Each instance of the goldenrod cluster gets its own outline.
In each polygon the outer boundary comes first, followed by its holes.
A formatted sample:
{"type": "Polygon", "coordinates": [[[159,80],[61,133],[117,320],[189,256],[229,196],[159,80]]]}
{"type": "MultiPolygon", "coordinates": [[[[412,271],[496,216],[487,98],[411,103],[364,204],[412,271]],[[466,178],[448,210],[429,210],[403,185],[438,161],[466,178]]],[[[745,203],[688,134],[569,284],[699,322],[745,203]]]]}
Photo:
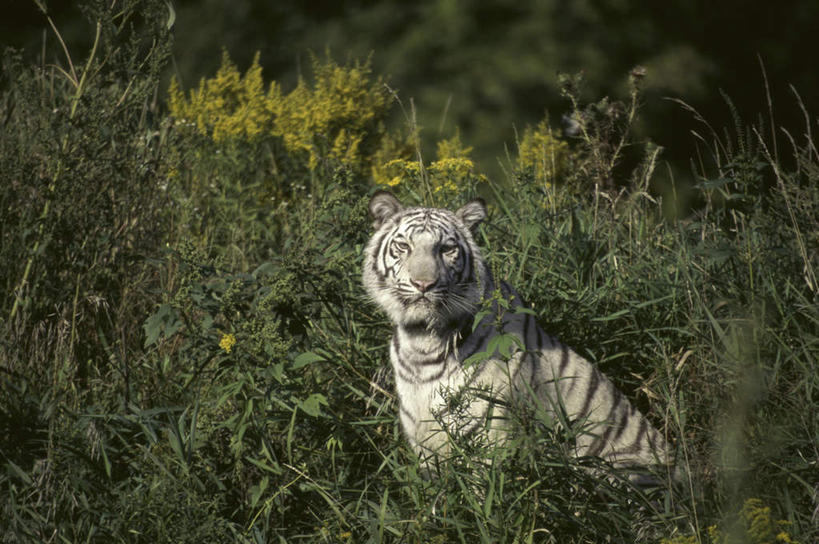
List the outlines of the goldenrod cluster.
{"type": "Polygon", "coordinates": [[[473,148],[462,146],[458,132],[454,137],[438,142],[436,153],[437,160],[430,164],[429,168],[434,184],[434,192],[445,191],[455,192],[458,188],[468,182],[468,177],[472,175],[474,167],[473,161],[468,157],[473,148]]]}
{"type": "MultiPolygon", "coordinates": [[[[760,499],[750,498],[745,501],[740,511],[740,524],[732,530],[724,530],[714,525],[708,527],[708,536],[710,544],[798,544],[785,529],[791,524],[787,521],[772,519],[771,508],[764,505],[760,499]]],[[[671,539],[662,539],[660,544],[697,544],[698,540],[693,534],[689,536],[678,536],[671,539]]]]}
{"type": "Polygon", "coordinates": [[[436,194],[441,193],[452,195],[471,184],[485,180],[482,176],[475,176],[474,171],[474,162],[469,158],[472,148],[463,146],[458,134],[451,138],[437,143],[436,160],[430,163],[423,168],[421,162],[402,159],[395,159],[385,164],[385,173],[375,178],[377,183],[387,186],[394,187],[400,184],[411,184],[417,189],[421,183],[428,182],[431,193],[436,194]]]}
{"type": "Polygon", "coordinates": [[[264,93],[261,67],[258,52],[251,66],[242,77],[235,65],[231,62],[227,53],[223,52],[221,66],[213,78],[201,80],[197,89],[191,90],[187,99],[174,78],[171,82],[169,93],[169,107],[171,113],[179,123],[190,124],[201,134],[212,138],[214,142],[221,143],[235,139],[250,140],[271,131],[272,125],[271,103],[278,94],[275,83],[271,85],[268,93],[264,93]]]}
{"type": "Polygon", "coordinates": [[[391,100],[381,79],[371,82],[369,65],[356,65],[346,68],[330,63],[313,62],[315,82],[311,85],[302,80],[290,94],[280,96],[270,104],[275,118],[273,133],[281,137],[289,153],[301,153],[307,156],[310,170],[315,170],[322,160],[327,159],[363,173],[371,166],[372,156],[380,145],[385,132],[384,120],[389,112],[391,100]]]}
{"type": "Polygon", "coordinates": [[[219,343],[219,347],[223,349],[227,354],[231,353],[233,347],[236,343],[236,339],[233,334],[227,333],[229,334],[223,334],[219,343]]]}
{"type": "Polygon", "coordinates": [[[714,544],[737,544],[741,543],[762,544],[797,544],[785,529],[791,524],[787,521],[773,519],[771,515],[771,508],[767,506],[758,498],[750,498],[745,501],[740,512],[744,533],[738,535],[721,531],[715,525],[708,528],[709,536],[714,544]]]}
{"type": "Polygon", "coordinates": [[[367,173],[372,164],[372,158],[380,146],[385,133],[384,122],[390,107],[390,98],[381,80],[371,81],[369,65],[356,64],[351,67],[342,67],[330,62],[314,62],[314,82],[301,80],[292,92],[285,94],[274,81],[265,93],[258,52],[246,73],[242,76],[227,54],[223,53],[221,66],[213,78],[201,80],[199,86],[186,97],[175,80],[171,81],[169,103],[170,111],[179,123],[189,123],[196,131],[218,143],[237,141],[251,141],[258,137],[275,136],[280,137],[286,150],[313,171],[326,161],[350,168],[359,173],[367,173]]]}
{"type": "Polygon", "coordinates": [[[554,185],[556,181],[566,170],[569,164],[570,154],[568,144],[553,134],[547,120],[543,120],[535,128],[527,127],[519,144],[518,157],[518,166],[522,171],[531,169],[536,180],[541,181],[547,186],[554,185]]]}

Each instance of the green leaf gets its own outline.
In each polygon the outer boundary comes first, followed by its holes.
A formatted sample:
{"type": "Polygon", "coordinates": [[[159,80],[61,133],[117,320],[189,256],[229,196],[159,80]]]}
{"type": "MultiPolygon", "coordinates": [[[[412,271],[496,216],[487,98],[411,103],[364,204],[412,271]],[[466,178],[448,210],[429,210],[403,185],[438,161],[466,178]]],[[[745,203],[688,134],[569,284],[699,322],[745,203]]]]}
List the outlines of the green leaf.
{"type": "Polygon", "coordinates": [[[15,475],[28,485],[31,485],[33,481],[27,472],[10,460],[6,462],[7,470],[10,474],[15,475]]]}
{"type": "Polygon", "coordinates": [[[299,402],[299,408],[307,414],[314,417],[321,415],[321,405],[330,406],[326,398],[323,394],[314,393],[304,400],[299,402]]]}
{"type": "Polygon", "coordinates": [[[477,312],[474,318],[472,328],[473,333],[477,328],[480,323],[483,319],[483,318],[492,313],[492,311],[487,309],[477,312]]]}
{"type": "Polygon", "coordinates": [[[306,352],[297,356],[293,362],[292,367],[295,370],[314,363],[327,360],[323,356],[313,352],[306,352]]]}
{"type": "Polygon", "coordinates": [[[720,179],[709,180],[705,180],[699,183],[698,187],[702,189],[711,189],[720,188],[729,183],[733,182],[734,180],[730,178],[718,178],[720,179]]]}
{"type": "Polygon", "coordinates": [[[504,358],[508,358],[513,354],[515,345],[523,349],[522,341],[514,334],[508,333],[499,335],[490,342],[490,347],[494,341],[495,350],[504,358]]]}
{"type": "Polygon", "coordinates": [[[182,324],[176,311],[168,304],[162,304],[153,315],[147,318],[143,325],[146,337],[144,347],[154,345],[158,340],[161,333],[167,338],[173,335],[181,328],[182,324]]]}
{"type": "Polygon", "coordinates": [[[464,360],[463,363],[464,368],[468,368],[473,365],[481,362],[487,359],[491,356],[493,352],[486,350],[488,351],[484,351],[476,353],[464,360]]]}
{"type": "Polygon", "coordinates": [[[607,316],[599,317],[592,318],[591,321],[596,322],[605,322],[615,320],[629,313],[631,309],[623,309],[607,316]]]}
{"type": "Polygon", "coordinates": [[[102,457],[103,462],[106,475],[110,479],[112,475],[112,465],[108,457],[104,444],[100,444],[100,450],[102,457]]]}
{"type": "Polygon", "coordinates": [[[269,484],[269,476],[264,476],[258,485],[251,487],[251,508],[255,507],[262,495],[267,488],[269,484]]]}
{"type": "Polygon", "coordinates": [[[175,10],[172,3],[168,0],[166,0],[166,4],[169,12],[168,17],[166,24],[166,29],[171,30],[175,24],[176,14],[175,10]]]}
{"type": "Polygon", "coordinates": [[[202,331],[205,332],[209,331],[212,327],[214,322],[214,317],[209,314],[205,314],[201,322],[200,326],[202,331]]]}

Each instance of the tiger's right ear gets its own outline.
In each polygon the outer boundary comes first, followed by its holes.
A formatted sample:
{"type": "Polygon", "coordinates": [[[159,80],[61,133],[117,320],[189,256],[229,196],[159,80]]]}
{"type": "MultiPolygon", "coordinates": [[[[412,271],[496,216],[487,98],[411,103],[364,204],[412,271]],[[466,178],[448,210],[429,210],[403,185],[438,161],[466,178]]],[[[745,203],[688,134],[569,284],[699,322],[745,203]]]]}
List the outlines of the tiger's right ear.
{"type": "Polygon", "coordinates": [[[373,196],[369,205],[369,209],[374,219],[373,225],[374,229],[378,229],[386,221],[391,217],[404,209],[399,200],[390,192],[383,190],[379,190],[373,196]]]}

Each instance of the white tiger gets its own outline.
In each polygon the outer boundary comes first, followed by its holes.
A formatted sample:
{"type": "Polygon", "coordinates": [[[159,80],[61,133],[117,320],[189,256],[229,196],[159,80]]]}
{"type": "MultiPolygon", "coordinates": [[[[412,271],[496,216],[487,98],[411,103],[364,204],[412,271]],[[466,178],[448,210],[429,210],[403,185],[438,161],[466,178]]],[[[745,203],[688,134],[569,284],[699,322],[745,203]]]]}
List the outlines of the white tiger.
{"type": "Polygon", "coordinates": [[[362,281],[371,298],[388,314],[395,326],[390,347],[390,358],[394,372],[402,427],[414,450],[427,462],[448,451],[449,435],[480,436],[492,441],[504,438],[507,410],[514,405],[527,405],[554,421],[573,422],[583,427],[575,438],[575,455],[599,456],[617,466],[647,466],[671,463],[666,440],[591,363],[542,331],[515,291],[504,282],[496,286],[471,233],[486,216],[485,202],[476,198],[455,212],[444,209],[403,206],[390,192],[380,191],[373,196],[370,205],[375,231],[366,248],[362,281]],[[464,361],[477,353],[486,352],[493,338],[510,333],[517,339],[505,357],[496,350],[478,363],[464,365],[464,361]],[[475,325],[475,316],[482,307],[492,309],[475,325]],[[497,287],[506,303],[499,304],[496,293],[497,287]],[[453,394],[468,400],[453,403],[453,394]]]}

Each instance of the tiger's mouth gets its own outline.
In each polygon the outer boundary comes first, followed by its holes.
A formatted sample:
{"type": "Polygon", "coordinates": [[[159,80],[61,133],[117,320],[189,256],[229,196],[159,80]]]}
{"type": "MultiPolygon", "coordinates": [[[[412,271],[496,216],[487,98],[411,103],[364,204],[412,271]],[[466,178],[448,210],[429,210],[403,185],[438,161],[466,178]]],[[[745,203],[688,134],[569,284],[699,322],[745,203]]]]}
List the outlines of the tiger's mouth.
{"type": "Polygon", "coordinates": [[[403,304],[407,308],[423,309],[429,311],[437,310],[441,306],[442,300],[439,294],[427,292],[425,293],[417,293],[407,296],[402,297],[403,304]]]}
{"type": "Polygon", "coordinates": [[[433,306],[435,305],[435,301],[425,293],[420,293],[416,295],[407,299],[407,303],[410,305],[433,306]]]}

